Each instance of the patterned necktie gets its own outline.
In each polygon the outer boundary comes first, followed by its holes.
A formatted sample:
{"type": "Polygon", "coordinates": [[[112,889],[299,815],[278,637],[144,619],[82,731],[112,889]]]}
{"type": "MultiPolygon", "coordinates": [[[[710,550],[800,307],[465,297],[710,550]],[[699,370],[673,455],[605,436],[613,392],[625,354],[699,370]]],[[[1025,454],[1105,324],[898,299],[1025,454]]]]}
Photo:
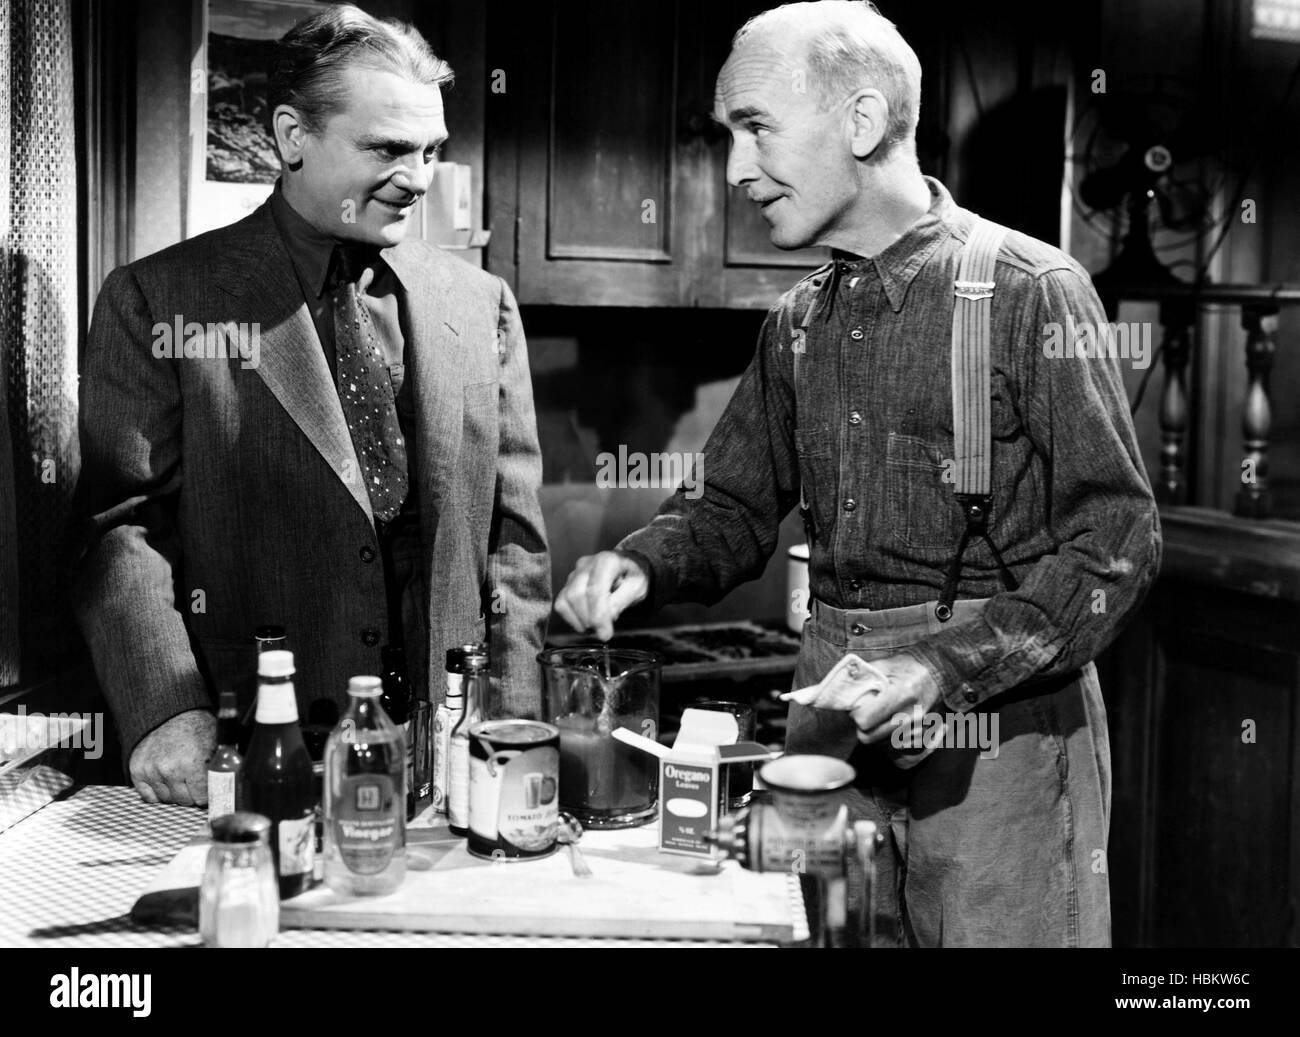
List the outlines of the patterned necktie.
{"type": "Polygon", "coordinates": [[[341,245],[335,251],[335,276],[333,294],[338,393],[376,521],[389,522],[397,515],[408,492],[408,465],[406,449],[398,421],[392,385],[380,341],[366,307],[361,304],[356,279],[362,268],[341,245]]]}

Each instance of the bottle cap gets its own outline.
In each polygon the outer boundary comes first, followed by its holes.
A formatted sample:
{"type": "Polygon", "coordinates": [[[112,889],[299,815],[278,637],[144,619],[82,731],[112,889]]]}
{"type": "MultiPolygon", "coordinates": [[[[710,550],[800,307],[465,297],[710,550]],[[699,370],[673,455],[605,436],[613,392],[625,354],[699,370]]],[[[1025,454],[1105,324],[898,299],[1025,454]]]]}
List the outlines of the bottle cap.
{"type": "Polygon", "coordinates": [[[282,677],[294,675],[293,653],[283,650],[274,650],[262,653],[258,657],[258,677],[282,677]]]}
{"type": "Polygon", "coordinates": [[[381,695],[382,689],[382,682],[379,677],[366,675],[354,676],[349,679],[348,694],[368,697],[381,695]]]}

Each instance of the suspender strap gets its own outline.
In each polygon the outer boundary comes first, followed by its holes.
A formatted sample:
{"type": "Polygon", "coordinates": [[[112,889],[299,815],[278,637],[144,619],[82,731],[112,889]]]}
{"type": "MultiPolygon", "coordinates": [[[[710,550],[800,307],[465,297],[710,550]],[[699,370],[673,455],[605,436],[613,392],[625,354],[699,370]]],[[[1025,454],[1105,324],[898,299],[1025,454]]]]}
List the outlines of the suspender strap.
{"type": "Polygon", "coordinates": [[[956,474],[955,491],[959,494],[987,495],[991,492],[990,343],[990,311],[995,288],[994,275],[997,252],[1006,233],[1005,229],[978,218],[969,239],[963,250],[956,282],[952,326],[951,366],[956,474]]]}
{"type": "MultiPolygon", "coordinates": [[[[807,332],[815,312],[824,305],[824,297],[829,289],[832,301],[838,285],[840,266],[836,261],[830,261],[824,280],[817,284],[817,289],[799,324],[794,327],[792,318],[792,359],[794,392],[797,409],[800,393],[799,373],[801,358],[807,347],[807,332]]],[[[807,545],[811,550],[817,533],[814,515],[806,496],[805,486],[801,478],[799,489],[799,512],[804,527],[807,545]]]]}
{"type": "Polygon", "coordinates": [[[1015,590],[1018,585],[988,533],[988,517],[992,502],[991,365],[991,308],[996,286],[994,278],[998,250],[1006,234],[1006,229],[978,217],[959,260],[952,323],[951,364],[955,459],[955,493],[966,523],[948,571],[935,613],[940,622],[951,618],[965,552],[972,537],[979,536],[990,547],[1007,590],[1015,590]]]}

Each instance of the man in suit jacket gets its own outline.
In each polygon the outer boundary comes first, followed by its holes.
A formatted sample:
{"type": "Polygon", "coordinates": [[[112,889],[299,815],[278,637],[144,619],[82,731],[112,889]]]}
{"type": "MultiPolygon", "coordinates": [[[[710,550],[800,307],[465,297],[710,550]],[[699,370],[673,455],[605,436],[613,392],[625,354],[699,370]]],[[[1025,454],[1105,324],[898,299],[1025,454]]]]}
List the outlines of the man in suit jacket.
{"type": "Polygon", "coordinates": [[[81,395],[82,473],[78,493],[90,532],[76,581],[76,610],[118,725],[133,784],[146,801],[205,803],[205,764],[214,744],[213,693],[235,689],[245,710],[254,691],[254,625],[283,624],[295,656],[300,716],[317,699],[345,702],[348,676],[378,671],[381,643],[405,644],[413,685],[437,696],[446,648],[486,638],[492,651],[494,688],[511,716],[540,712],[539,652],[549,611],[549,560],[537,495],[541,467],[525,342],[515,301],[505,283],[420,241],[404,241],[414,204],[425,192],[446,130],[440,87],[452,73],[413,29],[340,5],[300,23],[277,44],[267,98],[283,173],[272,199],[246,219],[113,271],[99,295],[84,361],[81,395]]]}

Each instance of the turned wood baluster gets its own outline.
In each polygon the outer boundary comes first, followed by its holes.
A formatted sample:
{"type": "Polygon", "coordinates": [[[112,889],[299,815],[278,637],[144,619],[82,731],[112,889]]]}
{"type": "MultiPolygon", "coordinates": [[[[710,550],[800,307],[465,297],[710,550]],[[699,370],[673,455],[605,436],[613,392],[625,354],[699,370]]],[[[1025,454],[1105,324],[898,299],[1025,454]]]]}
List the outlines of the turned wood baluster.
{"type": "Polygon", "coordinates": [[[1162,503],[1178,505],[1186,503],[1188,492],[1186,469],[1186,446],[1189,406],[1186,384],[1186,370],[1190,354],[1191,330],[1195,309],[1193,304],[1182,301],[1163,303],[1160,310],[1165,378],[1159,413],[1161,436],[1161,474],[1156,490],[1158,500],[1162,503]]]}
{"type": "Polygon", "coordinates": [[[1267,518],[1271,513],[1271,495],[1268,488],[1268,443],[1272,420],[1272,409],[1269,397],[1268,378],[1274,356],[1277,306],[1243,306],[1242,325],[1247,332],[1246,355],[1249,378],[1243,415],[1243,435],[1244,455],[1240,472],[1241,487],[1236,496],[1235,514],[1242,517],[1267,518]]]}

